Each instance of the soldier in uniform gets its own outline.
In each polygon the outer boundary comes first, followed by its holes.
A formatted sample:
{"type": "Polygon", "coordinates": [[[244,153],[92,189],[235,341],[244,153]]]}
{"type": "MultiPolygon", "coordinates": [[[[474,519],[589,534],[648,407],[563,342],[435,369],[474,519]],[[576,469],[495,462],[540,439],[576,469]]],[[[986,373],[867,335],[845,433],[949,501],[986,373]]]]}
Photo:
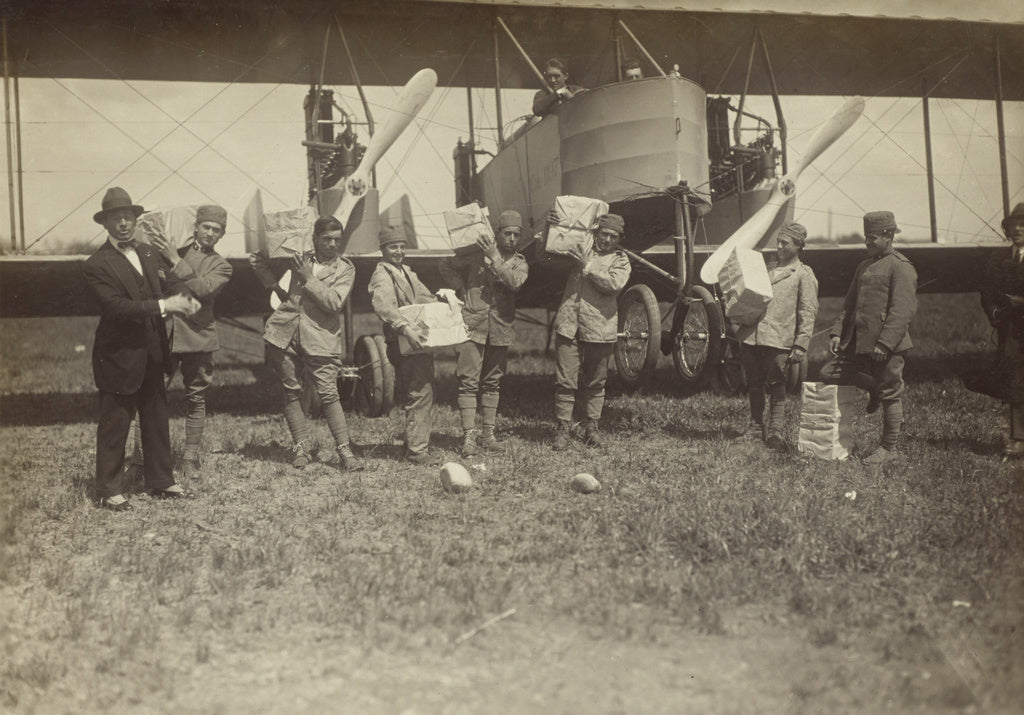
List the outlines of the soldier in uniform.
{"type": "Polygon", "coordinates": [[[881,406],[883,410],[883,429],[880,446],[864,459],[864,463],[879,464],[893,459],[904,418],[902,399],[905,389],[903,374],[906,352],[913,346],[907,329],[917,310],[917,274],[910,260],[892,247],[895,234],[900,232],[892,212],[877,211],[865,214],[863,222],[868,258],[859,264],[845,298],[842,311],[830,332],[829,350],[837,357],[822,369],[822,380],[858,384],[856,374],[869,374],[873,382],[867,412],[872,413],[881,406]]]}
{"type": "Polygon", "coordinates": [[[991,324],[997,329],[999,344],[999,367],[1006,368],[1009,375],[1009,429],[1003,452],[1006,457],[1018,458],[1024,456],[1024,203],[1019,203],[1002,222],[1002,227],[1011,245],[1010,250],[1000,249],[994,252],[987,264],[984,287],[981,293],[982,305],[991,324]]]}
{"type": "Polygon", "coordinates": [[[608,367],[613,354],[618,332],[617,297],[628,281],[631,271],[629,259],[619,246],[624,234],[624,219],[617,214],[605,214],[599,218],[592,252],[573,247],[570,254],[577,264],[569,275],[554,323],[556,359],[556,383],[555,406],[557,427],[552,446],[557,450],[566,449],[572,430],[572,421],[577,390],[583,399],[585,415],[584,441],[594,446],[600,446],[599,421],[603,408],[608,367]]]}
{"type": "Polygon", "coordinates": [[[777,238],[778,265],[770,271],[773,296],[763,317],[752,325],[741,325],[736,330],[736,336],[741,342],[741,359],[746,378],[750,408],[750,421],[746,434],[768,440],[767,444],[775,450],[786,447],[782,431],[784,421],[787,372],[790,365],[804,362],[818,310],[818,284],[812,269],[801,262],[799,256],[805,244],[807,232],[801,224],[792,223],[782,229],[777,238]],[[770,399],[769,418],[766,431],[764,420],[766,390],[770,399]]]}
{"type": "MultiPolygon", "coordinates": [[[[362,470],[364,466],[351,450],[348,426],[340,400],[337,383],[344,350],[341,315],[355,278],[355,266],[338,251],[343,235],[343,224],[332,215],[317,218],[313,230],[313,251],[292,256],[292,278],[287,297],[266,322],[264,340],[268,347],[268,360],[280,378],[285,394],[284,415],[293,440],[293,466],[300,469],[307,466],[312,459],[310,426],[302,409],[300,374],[305,373],[311,378],[321,402],[323,413],[334,440],[341,470],[362,470]]],[[[277,282],[270,268],[268,259],[261,251],[250,255],[250,263],[264,286],[272,286],[277,282]]]]}
{"type": "Polygon", "coordinates": [[[432,461],[428,451],[432,422],[434,363],[432,353],[420,351],[422,336],[398,309],[405,306],[432,302],[436,300],[431,292],[411,269],[404,265],[405,251],[407,240],[404,230],[397,226],[382,226],[379,236],[379,243],[383,258],[377,265],[370,279],[368,288],[374,310],[382,322],[388,358],[395,367],[396,401],[403,408],[405,415],[406,460],[424,466],[432,461]],[[399,343],[400,336],[407,340],[412,350],[403,355],[399,343]]]}
{"type": "Polygon", "coordinates": [[[214,352],[220,348],[214,315],[214,300],[233,274],[231,265],[215,251],[215,246],[225,233],[228,212],[222,207],[210,204],[197,208],[194,232],[191,243],[178,251],[173,240],[162,234],[153,235],[152,242],[169,266],[184,277],[183,288],[199,301],[201,307],[193,316],[175,315],[170,322],[170,346],[173,365],[180,367],[188,404],[185,426],[185,451],[183,459],[183,476],[187,479],[197,476],[201,460],[206,411],[205,395],[213,380],[214,352]]]}
{"type": "Polygon", "coordinates": [[[527,279],[529,268],[524,257],[515,251],[522,229],[522,219],[518,212],[510,210],[500,213],[496,239],[482,233],[476,242],[480,250],[446,259],[441,265],[440,272],[446,284],[464,301],[463,318],[470,338],[459,347],[456,374],[459,381],[458,401],[463,437],[462,454],[467,457],[476,454],[480,445],[487,451],[495,451],[501,447],[495,436],[496,413],[499,401],[500,382],[506,370],[508,347],[513,342],[516,293],[527,279]],[[478,398],[482,425],[481,444],[477,444],[476,416],[478,398]]]}

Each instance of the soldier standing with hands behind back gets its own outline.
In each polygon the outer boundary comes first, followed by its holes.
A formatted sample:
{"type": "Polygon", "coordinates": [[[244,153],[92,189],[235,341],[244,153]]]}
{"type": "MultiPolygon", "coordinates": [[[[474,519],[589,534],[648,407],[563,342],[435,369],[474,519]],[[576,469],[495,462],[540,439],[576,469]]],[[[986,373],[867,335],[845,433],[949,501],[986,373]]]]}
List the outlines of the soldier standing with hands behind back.
{"type": "Polygon", "coordinates": [[[441,264],[440,272],[448,287],[453,288],[463,303],[463,317],[470,338],[459,347],[456,374],[459,381],[458,404],[464,437],[462,451],[463,456],[472,456],[478,452],[476,424],[477,402],[479,397],[482,428],[482,447],[489,452],[501,448],[494,434],[501,380],[506,371],[508,349],[514,337],[515,294],[527,279],[529,268],[524,257],[515,251],[522,229],[522,219],[518,212],[510,210],[499,214],[497,239],[483,233],[477,240],[479,250],[447,259],[441,264]]]}
{"type": "Polygon", "coordinates": [[[873,413],[881,405],[883,409],[883,428],[880,446],[862,461],[869,464],[879,464],[893,459],[904,418],[902,399],[905,392],[903,373],[906,352],[913,346],[907,329],[917,310],[917,273],[909,260],[893,248],[894,235],[900,232],[892,212],[878,211],[865,214],[863,222],[868,258],[859,264],[845,298],[842,311],[830,332],[829,350],[837,357],[822,368],[822,381],[856,385],[858,374],[869,374],[873,383],[867,413],[873,413]]]}

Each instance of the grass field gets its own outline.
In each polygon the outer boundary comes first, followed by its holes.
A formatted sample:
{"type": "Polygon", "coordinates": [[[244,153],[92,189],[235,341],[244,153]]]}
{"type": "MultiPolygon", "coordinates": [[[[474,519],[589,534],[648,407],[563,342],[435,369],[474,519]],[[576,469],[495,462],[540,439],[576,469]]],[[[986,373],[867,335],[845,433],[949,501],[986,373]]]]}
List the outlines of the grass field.
{"type": "MultiPolygon", "coordinates": [[[[279,389],[262,366],[260,340],[227,327],[207,431],[209,455],[193,501],[166,504],[135,494],[133,512],[118,515],[95,508],[92,497],[96,402],[89,364],[94,319],[0,322],[0,708],[16,712],[714,712],[1018,712],[1024,697],[1024,560],[1024,469],[998,456],[1005,408],[964,390],[955,376],[990,352],[988,325],[973,296],[923,296],[915,324],[902,457],[880,469],[774,453],[734,437],[746,420],[746,399],[707,391],[683,395],[667,359],[639,391],[625,392],[613,380],[604,423],[607,447],[551,451],[553,361],[545,353],[543,328],[524,326],[512,358],[498,421],[506,452],[465,461],[476,483],[468,494],[443,493],[436,470],[402,464],[398,415],[374,420],[350,415],[354,444],[371,469],[356,477],[319,462],[301,472],[292,469],[279,389]],[[604,489],[588,497],[570,491],[567,480],[579,470],[595,473],[604,489]]],[[[456,458],[459,436],[452,358],[439,358],[433,443],[446,458],[456,458]]],[[[876,415],[857,418],[858,455],[875,446],[881,419],[876,415]]],[[[183,439],[183,394],[177,381],[172,389],[172,444],[180,455],[183,439]]],[[[824,358],[825,336],[812,342],[812,376],[824,358]]],[[[326,424],[316,427],[325,460],[333,457],[326,424]]],[[[838,304],[824,300],[818,327],[830,324],[838,304]]],[[[791,404],[789,439],[795,441],[797,406],[791,404]]],[[[374,328],[362,317],[357,334],[374,328]]]]}

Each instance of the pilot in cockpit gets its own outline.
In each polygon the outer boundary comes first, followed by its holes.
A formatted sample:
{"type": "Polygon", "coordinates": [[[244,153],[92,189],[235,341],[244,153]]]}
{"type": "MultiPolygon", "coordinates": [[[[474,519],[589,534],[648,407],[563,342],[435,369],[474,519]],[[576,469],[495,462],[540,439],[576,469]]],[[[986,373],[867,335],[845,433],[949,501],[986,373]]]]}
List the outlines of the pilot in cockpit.
{"type": "Polygon", "coordinates": [[[639,60],[632,58],[628,58],[623,61],[622,68],[622,75],[623,81],[638,80],[643,78],[643,74],[639,60]]]}
{"type": "Polygon", "coordinates": [[[544,64],[543,75],[551,90],[540,90],[535,94],[532,107],[534,116],[545,116],[562,102],[585,90],[578,86],[568,84],[569,76],[564,62],[557,58],[551,58],[544,64]]]}

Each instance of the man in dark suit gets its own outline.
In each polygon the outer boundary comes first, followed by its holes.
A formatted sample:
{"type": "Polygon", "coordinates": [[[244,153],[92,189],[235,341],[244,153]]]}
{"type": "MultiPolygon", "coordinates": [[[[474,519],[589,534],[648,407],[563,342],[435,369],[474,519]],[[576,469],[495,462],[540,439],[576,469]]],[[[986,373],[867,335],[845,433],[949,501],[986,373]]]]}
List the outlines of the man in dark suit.
{"type": "Polygon", "coordinates": [[[115,187],[108,190],[93,220],[107,228],[108,240],[85,262],[84,272],[87,283],[99,302],[101,313],[92,354],[94,378],[99,392],[99,412],[96,460],[96,487],[100,505],[118,511],[130,508],[125,492],[123,469],[125,446],[132,418],[138,409],[143,446],[146,455],[145,486],[156,496],[179,499],[188,495],[173,479],[164,373],[171,367],[164,318],[169,315],[192,315],[200,306],[194,298],[181,294],[162,298],[163,288],[182,276],[164,274],[155,251],[150,246],[136,243],[133,236],[138,217],[145,209],[134,204],[125,189],[115,187]]]}

